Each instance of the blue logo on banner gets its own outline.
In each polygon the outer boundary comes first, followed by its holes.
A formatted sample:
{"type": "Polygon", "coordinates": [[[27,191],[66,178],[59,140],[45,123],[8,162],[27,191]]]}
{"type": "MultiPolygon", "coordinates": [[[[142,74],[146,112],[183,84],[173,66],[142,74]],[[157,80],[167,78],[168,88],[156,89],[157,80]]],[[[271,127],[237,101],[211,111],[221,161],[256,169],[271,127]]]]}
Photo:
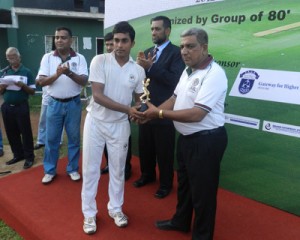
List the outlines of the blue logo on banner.
{"type": "Polygon", "coordinates": [[[240,93],[242,94],[246,94],[250,92],[254,84],[254,81],[259,78],[259,76],[256,72],[252,70],[249,70],[240,74],[241,82],[240,80],[239,88],[238,88],[240,93]]]}
{"type": "Polygon", "coordinates": [[[265,126],[266,131],[267,130],[271,130],[271,124],[269,123],[268,122],[265,126]]]}

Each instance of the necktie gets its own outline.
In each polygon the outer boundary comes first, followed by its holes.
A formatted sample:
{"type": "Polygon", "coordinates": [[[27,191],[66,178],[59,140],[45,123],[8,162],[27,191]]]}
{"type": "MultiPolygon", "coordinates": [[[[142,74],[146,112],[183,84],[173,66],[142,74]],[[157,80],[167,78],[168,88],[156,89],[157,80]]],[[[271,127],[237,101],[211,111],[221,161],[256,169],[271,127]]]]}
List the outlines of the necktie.
{"type": "Polygon", "coordinates": [[[154,48],[153,49],[152,57],[153,55],[152,60],[154,63],[157,59],[156,54],[157,56],[157,52],[160,50],[156,47],[154,48]]]}

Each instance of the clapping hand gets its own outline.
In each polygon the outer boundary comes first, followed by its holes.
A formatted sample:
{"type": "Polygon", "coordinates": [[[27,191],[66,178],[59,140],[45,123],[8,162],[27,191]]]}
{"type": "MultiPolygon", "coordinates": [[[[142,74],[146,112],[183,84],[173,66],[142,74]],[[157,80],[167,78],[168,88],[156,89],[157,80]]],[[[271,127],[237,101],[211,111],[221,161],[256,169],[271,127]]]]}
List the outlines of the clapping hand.
{"type": "Polygon", "coordinates": [[[65,62],[67,63],[63,63],[58,66],[56,72],[59,77],[61,75],[64,74],[68,75],[70,72],[69,66],[69,62],[65,62]]]}
{"type": "Polygon", "coordinates": [[[139,52],[138,56],[137,57],[136,62],[146,70],[148,70],[152,65],[154,61],[153,62],[153,57],[150,52],[148,53],[147,58],[145,56],[143,52],[139,52]]]}

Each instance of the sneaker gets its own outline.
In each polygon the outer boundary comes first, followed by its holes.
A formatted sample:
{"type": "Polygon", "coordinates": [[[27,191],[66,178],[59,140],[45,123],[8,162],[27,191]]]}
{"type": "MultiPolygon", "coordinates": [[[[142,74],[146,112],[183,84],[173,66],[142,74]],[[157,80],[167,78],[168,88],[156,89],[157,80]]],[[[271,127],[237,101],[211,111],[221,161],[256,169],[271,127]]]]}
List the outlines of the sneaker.
{"type": "Polygon", "coordinates": [[[87,218],[84,218],[83,229],[83,231],[87,234],[91,234],[95,233],[97,228],[96,223],[96,217],[91,217],[87,218]]]}
{"type": "Polygon", "coordinates": [[[45,175],[42,180],[43,185],[44,184],[47,184],[51,182],[52,182],[53,179],[55,175],[45,174],[45,175]]]}
{"type": "Polygon", "coordinates": [[[71,179],[71,180],[76,181],[80,180],[81,177],[79,173],[77,172],[73,172],[69,174],[69,175],[71,179]]]}
{"type": "Polygon", "coordinates": [[[114,219],[115,224],[119,227],[126,227],[128,224],[128,217],[122,212],[118,212],[114,213],[109,211],[109,216],[114,219]]]}

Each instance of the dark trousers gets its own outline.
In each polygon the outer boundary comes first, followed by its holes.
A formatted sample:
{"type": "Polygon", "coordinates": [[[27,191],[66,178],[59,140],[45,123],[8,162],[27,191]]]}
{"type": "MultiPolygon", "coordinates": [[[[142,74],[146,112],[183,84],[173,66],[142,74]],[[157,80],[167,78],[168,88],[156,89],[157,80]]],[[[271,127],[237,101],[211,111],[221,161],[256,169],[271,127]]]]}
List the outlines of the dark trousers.
{"type": "Polygon", "coordinates": [[[214,232],[217,198],[217,193],[219,181],[220,167],[220,163],[227,145],[227,134],[225,128],[221,127],[214,133],[202,135],[200,134],[185,136],[179,135],[177,146],[178,174],[178,189],[177,196],[178,200],[175,214],[172,219],[172,223],[177,226],[187,229],[189,229],[191,225],[193,212],[195,213],[192,238],[194,240],[212,240],[214,232]]]}
{"type": "MultiPolygon", "coordinates": [[[[128,144],[128,148],[127,155],[126,159],[125,172],[131,171],[131,166],[132,150],[132,145],[131,134],[129,137],[128,144]]],[[[107,149],[105,144],[104,150],[104,154],[106,158],[107,164],[108,166],[108,154],[107,149]]]]}
{"type": "Polygon", "coordinates": [[[33,138],[31,125],[30,116],[29,106],[27,101],[23,102],[24,103],[14,105],[10,104],[4,102],[1,107],[3,120],[6,132],[7,137],[12,151],[15,158],[20,158],[24,157],[25,159],[34,160],[33,143],[33,138]]]}
{"type": "Polygon", "coordinates": [[[173,124],[158,125],[152,124],[144,124],[139,126],[139,148],[140,166],[143,177],[151,179],[156,178],[156,170],[155,172],[156,161],[158,165],[159,173],[160,188],[171,189],[173,184],[174,170],[174,166],[175,130],[173,124]]]}

